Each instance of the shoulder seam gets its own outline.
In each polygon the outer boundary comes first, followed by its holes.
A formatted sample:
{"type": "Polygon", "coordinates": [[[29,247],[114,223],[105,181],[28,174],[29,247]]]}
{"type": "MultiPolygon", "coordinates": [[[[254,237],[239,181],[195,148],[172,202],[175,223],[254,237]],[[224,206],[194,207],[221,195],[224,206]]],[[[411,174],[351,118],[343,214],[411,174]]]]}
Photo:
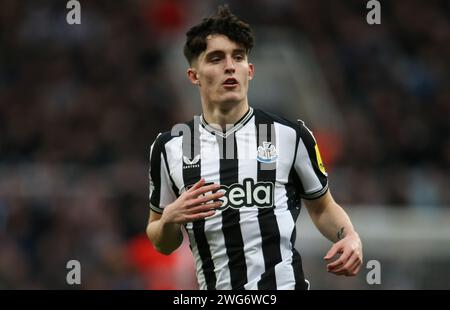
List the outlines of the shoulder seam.
{"type": "MultiPolygon", "coordinates": [[[[259,109],[255,109],[255,112],[262,114],[269,118],[273,121],[292,128],[296,130],[299,129],[299,128],[301,125],[293,121],[287,119],[283,117],[276,114],[264,111],[259,109]]],[[[297,120],[303,124],[305,123],[301,120],[297,120]]]]}

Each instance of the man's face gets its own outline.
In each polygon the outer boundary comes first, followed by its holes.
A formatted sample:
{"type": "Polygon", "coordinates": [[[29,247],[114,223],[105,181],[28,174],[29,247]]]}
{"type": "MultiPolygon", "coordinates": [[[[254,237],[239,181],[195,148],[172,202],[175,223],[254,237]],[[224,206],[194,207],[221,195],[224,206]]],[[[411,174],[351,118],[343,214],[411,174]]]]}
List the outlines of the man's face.
{"type": "Polygon", "coordinates": [[[249,80],[253,78],[254,69],[252,64],[249,64],[245,50],[240,46],[232,41],[224,35],[209,35],[207,38],[207,47],[205,51],[200,54],[197,60],[195,60],[188,72],[188,76],[192,83],[199,85],[201,95],[204,101],[211,103],[238,103],[244,101],[247,96],[249,80]]]}

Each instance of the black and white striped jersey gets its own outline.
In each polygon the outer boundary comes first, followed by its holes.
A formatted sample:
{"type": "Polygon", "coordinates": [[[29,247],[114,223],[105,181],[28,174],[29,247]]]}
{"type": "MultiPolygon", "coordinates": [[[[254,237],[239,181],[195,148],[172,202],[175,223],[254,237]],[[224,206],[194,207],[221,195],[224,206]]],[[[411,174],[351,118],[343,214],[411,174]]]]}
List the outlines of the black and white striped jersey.
{"type": "Polygon", "coordinates": [[[225,191],[222,207],[211,217],[184,225],[190,240],[190,246],[195,259],[198,282],[201,289],[306,289],[309,285],[304,278],[300,254],[294,247],[296,234],[295,224],[300,212],[301,199],[315,199],[323,195],[328,189],[327,175],[322,163],[316,142],[311,132],[302,121],[295,123],[257,109],[249,108],[248,112],[233,126],[224,131],[217,131],[200,116],[170,132],[160,134],[152,145],[150,153],[150,208],[159,214],[183,192],[203,177],[207,183],[220,183],[220,191],[225,191]]]}

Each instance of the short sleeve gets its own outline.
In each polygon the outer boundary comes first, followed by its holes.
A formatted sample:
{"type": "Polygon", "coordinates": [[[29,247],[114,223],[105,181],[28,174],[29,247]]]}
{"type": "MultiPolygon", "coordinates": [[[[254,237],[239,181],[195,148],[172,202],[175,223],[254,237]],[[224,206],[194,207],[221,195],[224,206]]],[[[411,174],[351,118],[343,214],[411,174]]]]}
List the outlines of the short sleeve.
{"type": "Polygon", "coordinates": [[[177,196],[174,191],[174,187],[172,183],[167,165],[167,158],[165,152],[165,143],[164,134],[159,134],[154,142],[151,146],[150,151],[149,178],[149,196],[150,208],[157,213],[162,213],[165,206],[171,203],[177,199],[177,196]]]}
{"type": "Polygon", "coordinates": [[[319,148],[313,134],[306,126],[303,121],[299,121],[297,131],[298,135],[296,155],[294,165],[295,170],[299,177],[302,185],[301,192],[300,194],[303,199],[314,199],[318,198],[327,192],[328,188],[328,175],[322,162],[319,148]]]}

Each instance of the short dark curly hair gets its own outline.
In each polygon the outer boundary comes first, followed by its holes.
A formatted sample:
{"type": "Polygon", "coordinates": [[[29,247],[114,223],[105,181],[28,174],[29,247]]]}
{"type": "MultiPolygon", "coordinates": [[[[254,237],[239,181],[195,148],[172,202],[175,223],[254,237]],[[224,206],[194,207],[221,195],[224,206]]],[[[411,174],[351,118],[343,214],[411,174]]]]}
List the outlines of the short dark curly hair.
{"type": "Polygon", "coordinates": [[[249,25],[230,12],[229,6],[225,5],[223,6],[218,6],[216,13],[209,17],[203,19],[201,23],[192,27],[186,34],[187,39],[184,48],[184,55],[191,66],[193,60],[197,58],[207,47],[206,39],[208,35],[215,34],[221,34],[226,36],[231,40],[244,48],[248,56],[254,44],[254,36],[249,25]]]}

